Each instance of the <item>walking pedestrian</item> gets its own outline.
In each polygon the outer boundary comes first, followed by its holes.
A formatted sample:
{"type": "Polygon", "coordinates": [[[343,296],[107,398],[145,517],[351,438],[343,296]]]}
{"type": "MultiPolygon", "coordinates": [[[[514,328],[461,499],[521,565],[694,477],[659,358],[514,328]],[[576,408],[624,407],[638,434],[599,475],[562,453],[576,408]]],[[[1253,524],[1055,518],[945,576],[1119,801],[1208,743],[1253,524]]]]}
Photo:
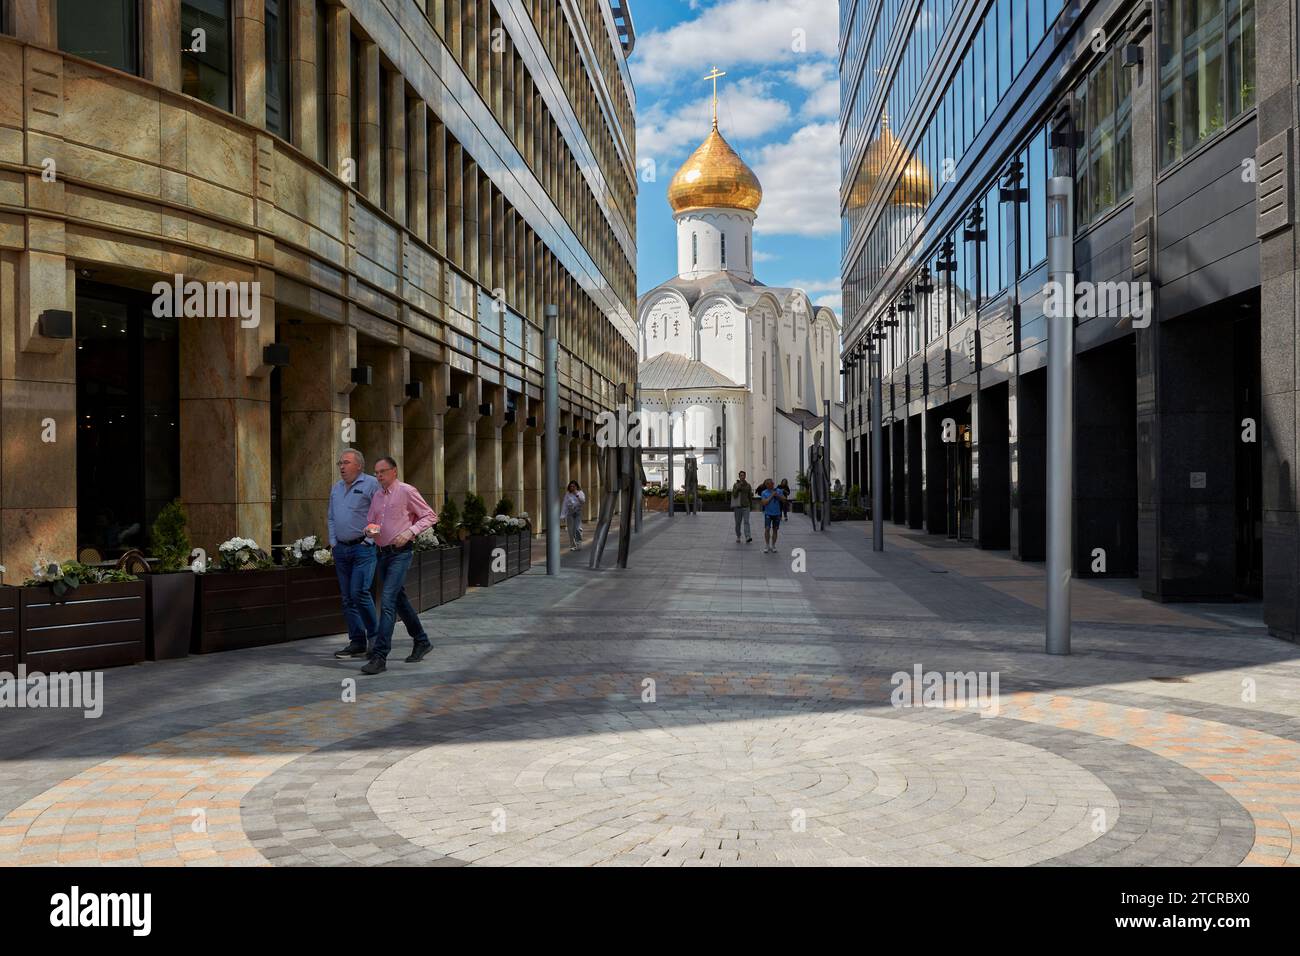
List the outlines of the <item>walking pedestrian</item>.
{"type": "Polygon", "coordinates": [[[586,497],[577,481],[571,480],[567,486],[565,496],[562,503],[562,511],[568,530],[571,544],[570,551],[578,551],[582,540],[582,513],[585,506],[586,497]]]}
{"type": "Polygon", "coordinates": [[[752,537],[750,529],[750,512],[752,505],[753,491],[752,486],[746,481],[746,472],[742,470],[738,474],[738,479],[733,485],[731,491],[731,505],[735,519],[735,530],[737,543],[741,542],[741,528],[743,523],[746,543],[752,543],[752,537]]]}
{"type": "Polygon", "coordinates": [[[365,535],[372,498],[381,486],[375,477],[364,473],[365,457],[356,449],[345,449],[337,460],[340,479],[331,489],[327,515],[328,538],[332,550],[349,638],[348,645],[333,655],[338,659],[369,657],[368,645],[375,637],[377,626],[375,610],[371,593],[376,566],[375,544],[365,535]]]}
{"type": "Polygon", "coordinates": [[[782,507],[782,517],[784,521],[788,521],[791,504],[793,497],[788,480],[783,478],[777,487],[783,492],[782,507]]]}
{"type": "Polygon", "coordinates": [[[415,487],[398,479],[397,466],[393,457],[384,456],[377,461],[374,473],[381,489],[373,496],[368,513],[366,532],[377,548],[378,570],[382,583],[381,609],[377,632],[369,661],[362,669],[362,674],[373,675],[385,671],[396,619],[399,615],[413,641],[412,650],[406,659],[406,663],[417,663],[431,651],[431,642],[404,589],[405,576],[414,557],[414,538],[437,522],[437,516],[415,487]]]}
{"type": "Polygon", "coordinates": [[[775,486],[773,479],[767,478],[761,495],[764,517],[764,534],[765,544],[764,553],[776,553],[777,538],[782,517],[782,502],[785,498],[782,490],[775,486]]]}

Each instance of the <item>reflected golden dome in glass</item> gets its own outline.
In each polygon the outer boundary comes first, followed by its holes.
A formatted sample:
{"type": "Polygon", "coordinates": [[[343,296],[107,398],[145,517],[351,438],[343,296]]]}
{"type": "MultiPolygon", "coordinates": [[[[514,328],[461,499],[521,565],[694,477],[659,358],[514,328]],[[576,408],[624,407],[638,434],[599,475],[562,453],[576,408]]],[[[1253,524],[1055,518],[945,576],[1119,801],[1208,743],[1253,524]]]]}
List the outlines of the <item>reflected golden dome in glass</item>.
{"type": "Polygon", "coordinates": [[[673,177],[668,189],[668,200],[675,214],[690,209],[712,207],[733,208],[756,212],[762,198],[762,189],[757,177],[721,135],[715,126],[704,141],[685,162],[673,177]]]}
{"type": "MultiPolygon", "coordinates": [[[[847,204],[849,208],[860,208],[869,202],[883,171],[892,169],[904,149],[889,127],[887,114],[882,119],[880,133],[869,145],[849,194],[847,204]]],[[[890,205],[927,206],[934,195],[933,179],[927,167],[913,155],[908,157],[898,177],[889,200],[890,205]]]]}

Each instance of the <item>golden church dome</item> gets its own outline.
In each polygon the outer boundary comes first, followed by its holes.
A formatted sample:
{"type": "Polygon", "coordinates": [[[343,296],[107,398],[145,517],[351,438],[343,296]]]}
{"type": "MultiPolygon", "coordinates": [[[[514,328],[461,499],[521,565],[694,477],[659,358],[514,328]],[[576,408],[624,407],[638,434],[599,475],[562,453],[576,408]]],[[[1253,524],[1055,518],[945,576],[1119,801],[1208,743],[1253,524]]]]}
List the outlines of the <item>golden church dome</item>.
{"type": "Polygon", "coordinates": [[[755,213],[762,199],[761,186],[755,174],[725,140],[714,126],[709,135],[677,171],[668,187],[668,199],[674,213],[696,208],[709,207],[737,208],[755,213]]]}
{"type": "MultiPolygon", "coordinates": [[[[900,154],[904,152],[902,145],[892,133],[886,115],[882,117],[880,134],[869,145],[848,198],[848,206],[853,207],[864,206],[869,202],[882,172],[893,168],[900,154]]],[[[890,205],[927,206],[934,194],[933,180],[928,169],[916,156],[912,155],[907,160],[899,176],[889,200],[890,205]]]]}

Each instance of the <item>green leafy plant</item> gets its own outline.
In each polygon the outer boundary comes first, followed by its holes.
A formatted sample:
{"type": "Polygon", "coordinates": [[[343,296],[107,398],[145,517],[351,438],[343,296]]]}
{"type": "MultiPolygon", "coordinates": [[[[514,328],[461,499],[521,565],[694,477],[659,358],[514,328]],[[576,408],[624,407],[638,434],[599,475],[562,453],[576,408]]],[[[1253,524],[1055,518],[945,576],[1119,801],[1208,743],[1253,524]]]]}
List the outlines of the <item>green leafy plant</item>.
{"type": "Polygon", "coordinates": [[[71,560],[58,564],[38,564],[34,569],[34,576],[23,582],[27,587],[46,585],[50,586],[53,598],[60,599],[84,584],[115,583],[126,583],[138,581],[138,577],[123,570],[113,569],[104,570],[87,565],[75,560],[71,560]]]}
{"type": "Polygon", "coordinates": [[[850,486],[848,493],[848,499],[850,503],[855,504],[859,501],[861,494],[861,487],[857,484],[850,486]]]}
{"type": "Polygon", "coordinates": [[[485,533],[488,517],[485,504],[482,497],[472,492],[466,494],[462,515],[461,524],[471,535],[480,535],[485,533]]]}
{"type": "Polygon", "coordinates": [[[496,505],[493,511],[493,516],[511,516],[514,512],[514,503],[509,497],[502,497],[496,505]]]}
{"type": "Polygon", "coordinates": [[[190,570],[188,562],[191,551],[191,544],[187,528],[187,514],[181,501],[177,499],[162,507],[151,529],[151,538],[154,555],[158,558],[157,569],[164,574],[190,570]]]}
{"type": "Polygon", "coordinates": [[[453,536],[461,523],[461,514],[453,498],[448,497],[439,515],[436,527],[440,535],[446,538],[453,536]]]}

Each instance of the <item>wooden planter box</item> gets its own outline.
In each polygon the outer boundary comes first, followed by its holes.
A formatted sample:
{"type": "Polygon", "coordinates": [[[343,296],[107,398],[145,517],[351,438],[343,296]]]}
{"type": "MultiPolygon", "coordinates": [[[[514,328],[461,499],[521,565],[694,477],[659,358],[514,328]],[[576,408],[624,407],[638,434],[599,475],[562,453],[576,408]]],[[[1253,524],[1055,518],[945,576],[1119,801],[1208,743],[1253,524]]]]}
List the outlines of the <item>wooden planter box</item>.
{"type": "MultiPolygon", "coordinates": [[[[294,640],[347,633],[347,627],[343,612],[337,574],[334,567],[313,564],[285,569],[286,580],[285,584],[286,596],[285,632],[287,640],[294,640]]],[[[235,572],[249,575],[255,572],[235,572]]]]}
{"type": "Polygon", "coordinates": [[[146,586],[144,582],[82,585],[56,602],[48,586],[21,587],[21,626],[18,644],[20,661],[31,671],[89,670],[136,663],[144,660],[146,648],[146,586]]]}
{"type": "MultiPolygon", "coordinates": [[[[443,603],[442,594],[442,550],[436,549],[417,553],[412,565],[418,575],[419,589],[418,593],[419,599],[411,598],[416,610],[421,613],[436,607],[443,603]]],[[[457,560],[457,575],[459,575],[459,561],[457,560]]],[[[408,584],[408,597],[411,589],[408,584]]]]}
{"type": "Polygon", "coordinates": [[[520,573],[520,541],[523,535],[519,532],[508,532],[503,536],[506,541],[506,578],[512,577],[520,573]]]}
{"type": "Polygon", "coordinates": [[[531,529],[525,529],[519,536],[518,569],[517,573],[522,573],[528,570],[531,566],[531,561],[532,539],[531,529]]]}
{"type": "Polygon", "coordinates": [[[188,570],[183,572],[150,574],[143,576],[146,587],[146,656],[151,661],[182,658],[188,655],[193,640],[195,599],[197,590],[196,575],[188,570]]]}
{"type": "Polygon", "coordinates": [[[0,670],[13,674],[19,659],[21,588],[0,585],[0,670]]]}
{"type": "Polygon", "coordinates": [[[511,547],[510,535],[482,535],[470,537],[466,543],[468,547],[468,586],[483,587],[499,583],[509,576],[507,570],[492,570],[493,552],[499,548],[506,555],[505,568],[509,568],[509,554],[511,547]]]}
{"type": "Polygon", "coordinates": [[[463,596],[465,588],[465,548],[463,544],[427,553],[439,557],[441,569],[441,589],[440,600],[443,605],[463,596]]]}
{"type": "Polygon", "coordinates": [[[201,575],[196,612],[198,622],[191,651],[195,653],[206,653],[279,643],[288,639],[285,624],[287,571],[281,567],[267,570],[212,572],[201,575]]]}
{"type": "Polygon", "coordinates": [[[668,497],[645,495],[643,498],[643,507],[644,511],[662,512],[666,513],[668,509],[668,497]]]}

